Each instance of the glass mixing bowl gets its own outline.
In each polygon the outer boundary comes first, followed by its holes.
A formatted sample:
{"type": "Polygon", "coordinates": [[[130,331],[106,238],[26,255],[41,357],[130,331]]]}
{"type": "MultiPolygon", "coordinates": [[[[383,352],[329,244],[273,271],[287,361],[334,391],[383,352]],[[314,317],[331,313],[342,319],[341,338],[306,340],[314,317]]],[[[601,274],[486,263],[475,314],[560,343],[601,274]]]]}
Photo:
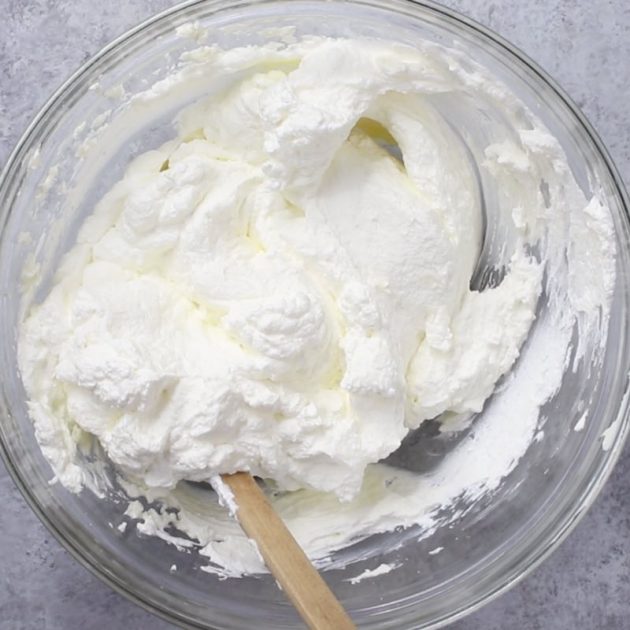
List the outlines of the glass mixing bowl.
{"type": "MultiPolygon", "coordinates": [[[[565,537],[598,494],[620,452],[629,428],[627,387],[630,362],[628,335],[630,297],[627,281],[630,265],[628,201],[619,176],[591,126],[567,97],[536,65],[492,32],[438,5],[392,0],[360,0],[344,2],[209,0],[184,4],[151,19],[118,39],[88,62],[56,92],[29,127],[10,158],[0,180],[1,238],[0,248],[1,334],[1,446],[6,464],[29,504],[53,533],[80,562],[121,593],[172,622],[196,628],[291,628],[300,621],[269,575],[223,581],[200,570],[202,561],[196,551],[184,554],[162,540],[137,535],[132,524],[123,532],[116,527],[123,519],[125,503],[116,493],[100,498],[86,490],[75,496],[51,481],[51,470],[36,443],[16,362],[16,330],[23,310],[21,288],[27,287],[27,300],[44,297],[60,257],[74,241],[78,226],[104,192],[121,176],[130,158],[170,137],[175,103],[151,111],[133,128],[121,120],[107,128],[110,139],[107,151],[98,144],[98,133],[113,116],[122,81],[128,95],[139,92],[165,75],[174,59],[197,44],[174,33],[177,26],[196,20],[208,31],[207,42],[228,46],[275,39],[281,26],[295,26],[298,32],[342,36],[373,35],[410,43],[423,39],[459,48],[495,74],[536,113],[562,144],[577,180],[588,195],[591,182],[599,180],[613,215],[619,254],[608,344],[599,370],[568,370],[558,393],[543,409],[544,439],[535,442],[497,490],[425,539],[414,528],[373,537],[360,543],[365,560],[324,572],[326,578],[361,628],[434,627],[461,617],[516,583],[565,537]],[[384,562],[400,565],[396,570],[353,586],[347,579],[384,562]],[[589,416],[581,432],[573,429],[586,408],[589,416]],[[78,162],[75,152],[80,143],[89,158],[78,162]],[[439,545],[443,552],[430,554],[439,545]]],[[[421,444],[426,453],[439,453],[439,437],[427,435],[421,444]]],[[[181,96],[192,101],[199,95],[192,93],[181,96]]],[[[537,317],[545,317],[543,299],[537,317]]]]}

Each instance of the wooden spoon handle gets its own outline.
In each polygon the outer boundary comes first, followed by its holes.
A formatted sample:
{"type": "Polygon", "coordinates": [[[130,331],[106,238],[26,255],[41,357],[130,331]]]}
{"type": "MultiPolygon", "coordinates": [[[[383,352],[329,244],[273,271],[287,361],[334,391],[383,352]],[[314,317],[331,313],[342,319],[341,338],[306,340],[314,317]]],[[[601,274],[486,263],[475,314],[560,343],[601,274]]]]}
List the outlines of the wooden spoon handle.
{"type": "Polygon", "coordinates": [[[265,495],[251,475],[243,471],[232,474],[221,475],[223,480],[231,490],[238,508],[236,516],[244,532],[257,543],[260,552],[268,567],[307,625],[314,630],[346,630],[355,629],[355,625],[285,525],[270,504],[265,495]]]}

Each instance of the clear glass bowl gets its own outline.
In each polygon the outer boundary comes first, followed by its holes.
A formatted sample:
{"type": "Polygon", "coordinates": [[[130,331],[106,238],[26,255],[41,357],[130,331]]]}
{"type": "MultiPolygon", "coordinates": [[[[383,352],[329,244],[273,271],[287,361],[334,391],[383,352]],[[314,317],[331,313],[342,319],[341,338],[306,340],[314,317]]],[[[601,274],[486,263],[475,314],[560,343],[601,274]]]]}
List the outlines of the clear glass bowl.
{"type": "Polygon", "coordinates": [[[76,558],[114,588],[150,610],[174,622],[196,628],[297,628],[299,620],[269,575],[224,581],[199,569],[202,563],[197,553],[183,554],[159,539],[138,536],[132,527],[118,531],[125,505],[113,497],[100,499],[87,490],[75,496],[51,481],[51,470],[36,444],[16,363],[16,330],[21,314],[20,280],[32,288],[34,299],[45,295],[58,261],[74,240],[78,226],[100,196],[120,177],[130,157],[169,138],[173,110],[148,110],[140,127],[113,126],[108,133],[119,134],[108,152],[92,146],[89,160],[77,164],[74,150],[112,116],[112,104],[120,83],[133,95],[166,74],[170,61],[195,44],[174,34],[177,26],[196,19],[209,31],[208,42],[229,46],[274,39],[280,26],[294,25],[298,32],[343,36],[374,35],[411,43],[423,39],[458,47],[498,76],[533,110],[561,142],[580,185],[588,192],[591,181],[600,180],[614,217],[619,252],[608,347],[600,370],[567,372],[559,392],[546,406],[545,439],[535,442],[494,494],[470,507],[457,521],[421,541],[414,529],[377,536],[361,543],[368,559],[324,574],[361,628],[434,627],[461,617],[511,586],[531,570],[566,536],[597,495],[617,458],[629,429],[627,392],[630,357],[628,334],[630,297],[627,281],[630,265],[628,201],[619,176],[592,128],[568,98],[535,64],[493,33],[441,6],[396,0],[370,0],[342,2],[208,0],[179,6],[150,20],[118,39],[87,63],[56,92],[29,127],[10,158],[0,181],[1,234],[0,251],[0,281],[2,353],[0,367],[2,386],[0,435],[3,456],[11,474],[37,515],[76,558]],[[382,562],[401,564],[398,570],[352,586],[347,579],[382,562]],[[587,398],[591,409],[583,431],[573,430],[587,398]],[[440,554],[429,554],[437,545],[445,548],[440,554]]]}

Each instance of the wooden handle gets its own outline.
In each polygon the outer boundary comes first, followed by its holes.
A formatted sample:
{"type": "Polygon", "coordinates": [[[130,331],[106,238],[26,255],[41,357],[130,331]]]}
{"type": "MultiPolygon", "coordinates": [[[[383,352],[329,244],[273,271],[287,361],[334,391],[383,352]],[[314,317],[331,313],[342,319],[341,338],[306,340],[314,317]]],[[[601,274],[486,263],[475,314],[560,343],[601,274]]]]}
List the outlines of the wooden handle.
{"type": "Polygon", "coordinates": [[[276,513],[257,483],[249,473],[240,472],[221,476],[231,490],[238,508],[236,515],[244,532],[257,543],[260,552],[268,567],[307,625],[314,630],[348,630],[356,628],[352,621],[281,519],[276,513]]]}

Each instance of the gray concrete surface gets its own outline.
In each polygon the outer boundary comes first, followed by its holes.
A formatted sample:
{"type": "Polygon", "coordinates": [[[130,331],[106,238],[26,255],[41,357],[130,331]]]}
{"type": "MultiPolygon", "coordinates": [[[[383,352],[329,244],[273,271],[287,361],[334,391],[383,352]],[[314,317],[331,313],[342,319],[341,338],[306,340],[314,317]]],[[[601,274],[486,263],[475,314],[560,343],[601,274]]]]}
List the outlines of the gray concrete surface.
{"type": "MultiPolygon", "coordinates": [[[[630,4],[625,0],[493,0],[447,0],[448,5],[491,27],[520,47],[551,73],[580,105],[604,139],[627,184],[630,178],[630,4]]],[[[451,627],[456,630],[490,630],[508,628],[536,630],[590,629],[623,630],[630,628],[630,447],[626,451],[598,501],[560,549],[521,584],[481,610],[451,627]]],[[[172,627],[120,597],[76,563],[59,545],[34,516],[0,464],[0,629],[5,630],[69,630],[140,629],[165,630],[172,627]]],[[[46,97],[67,76],[107,42],[141,20],[173,3],[167,0],[0,0],[0,163],[4,162],[17,138],[46,97]]]]}

